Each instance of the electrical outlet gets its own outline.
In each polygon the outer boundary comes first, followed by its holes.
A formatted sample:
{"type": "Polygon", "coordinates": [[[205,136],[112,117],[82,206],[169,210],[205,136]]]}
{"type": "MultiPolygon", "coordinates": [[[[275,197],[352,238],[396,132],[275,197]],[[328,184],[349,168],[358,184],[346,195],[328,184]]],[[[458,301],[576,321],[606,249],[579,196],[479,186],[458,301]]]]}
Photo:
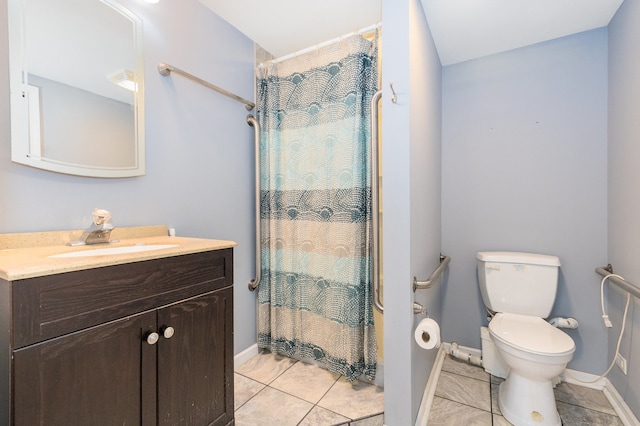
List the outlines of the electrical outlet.
{"type": "Polygon", "coordinates": [[[616,364],[622,371],[626,376],[627,374],[627,362],[625,358],[622,355],[618,354],[617,353],[615,360],[616,364]]]}

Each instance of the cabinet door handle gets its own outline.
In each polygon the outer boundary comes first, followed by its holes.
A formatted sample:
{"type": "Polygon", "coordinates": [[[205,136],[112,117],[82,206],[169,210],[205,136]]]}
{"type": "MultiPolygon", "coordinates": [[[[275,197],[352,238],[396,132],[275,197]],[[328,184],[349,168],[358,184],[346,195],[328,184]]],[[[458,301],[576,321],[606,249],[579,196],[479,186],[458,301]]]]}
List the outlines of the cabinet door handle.
{"type": "Polygon", "coordinates": [[[152,332],[148,334],[146,338],[146,342],[150,345],[153,345],[157,343],[159,339],[159,334],[155,332],[152,332]]]}
{"type": "Polygon", "coordinates": [[[174,336],[175,330],[174,328],[170,326],[166,326],[161,329],[162,333],[164,338],[169,339],[174,336]]]}

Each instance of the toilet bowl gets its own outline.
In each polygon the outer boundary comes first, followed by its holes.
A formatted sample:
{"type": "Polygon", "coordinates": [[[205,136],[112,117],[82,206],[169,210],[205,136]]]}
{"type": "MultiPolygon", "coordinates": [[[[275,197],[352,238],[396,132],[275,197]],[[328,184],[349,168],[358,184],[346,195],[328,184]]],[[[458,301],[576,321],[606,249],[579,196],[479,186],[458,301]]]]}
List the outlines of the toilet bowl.
{"type": "Polygon", "coordinates": [[[508,377],[500,386],[498,402],[504,417],[516,426],[527,425],[562,425],[556,407],[552,379],[561,374],[573,356],[575,345],[571,337],[551,325],[541,318],[533,316],[508,313],[497,313],[489,323],[489,333],[501,357],[509,369],[508,377]]]}
{"type": "Polygon", "coordinates": [[[493,316],[488,325],[489,335],[497,353],[509,370],[505,381],[500,385],[499,406],[505,418],[517,426],[526,425],[562,425],[555,404],[552,380],[561,374],[572,357],[575,350],[575,344],[567,334],[547,323],[544,319],[550,315],[556,298],[560,260],[557,256],[518,252],[477,252],[477,261],[479,285],[483,301],[487,309],[493,316]]]}

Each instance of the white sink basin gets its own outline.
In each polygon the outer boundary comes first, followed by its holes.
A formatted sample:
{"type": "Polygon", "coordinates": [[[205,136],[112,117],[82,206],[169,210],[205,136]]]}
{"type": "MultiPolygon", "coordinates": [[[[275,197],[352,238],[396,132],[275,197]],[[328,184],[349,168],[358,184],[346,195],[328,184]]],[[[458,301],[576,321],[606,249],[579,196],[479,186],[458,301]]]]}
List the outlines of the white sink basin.
{"type": "Polygon", "coordinates": [[[82,257],[101,256],[121,254],[132,253],[136,253],[157,250],[177,247],[177,244],[153,244],[148,245],[140,245],[128,246],[110,247],[104,248],[83,250],[60,254],[48,256],[50,258],[67,258],[82,257]]]}

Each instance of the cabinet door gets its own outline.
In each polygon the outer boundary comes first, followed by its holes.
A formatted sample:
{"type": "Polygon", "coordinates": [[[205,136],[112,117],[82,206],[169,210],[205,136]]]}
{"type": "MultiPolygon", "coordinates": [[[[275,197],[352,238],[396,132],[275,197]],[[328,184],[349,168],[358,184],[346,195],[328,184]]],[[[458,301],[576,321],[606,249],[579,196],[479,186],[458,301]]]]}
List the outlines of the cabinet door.
{"type": "Polygon", "coordinates": [[[108,323],[16,350],[13,354],[14,425],[122,425],[155,424],[155,374],[142,374],[142,369],[154,371],[156,362],[155,353],[156,347],[143,342],[143,338],[148,331],[155,330],[156,319],[154,311],[108,323]],[[143,410],[143,405],[148,408],[151,403],[151,412],[143,410]]]}
{"type": "Polygon", "coordinates": [[[158,344],[158,424],[199,426],[210,425],[226,425],[233,421],[233,308],[233,287],[223,289],[158,310],[158,325],[161,337],[167,327],[172,327],[174,333],[169,339],[162,337],[158,344]]]}

